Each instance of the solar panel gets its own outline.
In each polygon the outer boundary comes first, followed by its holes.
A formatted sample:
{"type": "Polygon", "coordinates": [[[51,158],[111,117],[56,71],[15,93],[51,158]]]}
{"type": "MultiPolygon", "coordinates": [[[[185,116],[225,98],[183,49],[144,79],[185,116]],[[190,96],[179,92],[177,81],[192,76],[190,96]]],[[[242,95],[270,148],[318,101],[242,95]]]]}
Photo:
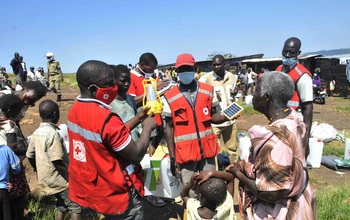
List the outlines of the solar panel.
{"type": "Polygon", "coordinates": [[[244,110],[243,107],[242,107],[235,102],[233,103],[225,109],[222,111],[223,115],[229,119],[230,120],[234,119],[234,118],[244,110]]]}

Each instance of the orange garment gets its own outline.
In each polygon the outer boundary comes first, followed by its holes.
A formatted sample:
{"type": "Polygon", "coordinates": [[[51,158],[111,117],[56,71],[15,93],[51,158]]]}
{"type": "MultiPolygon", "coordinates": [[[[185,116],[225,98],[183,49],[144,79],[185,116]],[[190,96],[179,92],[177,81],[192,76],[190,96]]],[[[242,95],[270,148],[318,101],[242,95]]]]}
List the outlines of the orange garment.
{"type": "MultiPolygon", "coordinates": [[[[298,63],[288,74],[292,79],[294,83],[295,86],[296,87],[298,81],[303,74],[309,74],[311,78],[312,76],[312,75],[302,64],[298,63]]],[[[300,104],[300,98],[297,89],[295,88],[294,93],[291,99],[288,103],[289,106],[296,110],[297,109],[299,108],[300,104]]],[[[276,71],[277,71],[281,72],[282,70],[283,65],[281,65],[277,67],[276,71]]]]}
{"type": "Polygon", "coordinates": [[[164,95],[170,107],[172,114],[172,118],[174,125],[174,136],[175,148],[176,162],[180,164],[199,161],[204,158],[211,158],[217,155],[220,149],[219,148],[216,135],[213,131],[211,124],[211,114],[213,94],[213,87],[205,83],[198,82],[197,93],[194,107],[193,108],[177,86],[175,86],[164,95]]]}

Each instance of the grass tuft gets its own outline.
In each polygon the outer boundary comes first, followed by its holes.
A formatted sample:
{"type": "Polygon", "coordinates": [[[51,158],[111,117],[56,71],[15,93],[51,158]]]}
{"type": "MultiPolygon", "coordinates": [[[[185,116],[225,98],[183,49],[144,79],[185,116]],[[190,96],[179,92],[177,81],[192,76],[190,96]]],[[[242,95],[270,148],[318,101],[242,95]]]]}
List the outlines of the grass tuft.
{"type": "Polygon", "coordinates": [[[329,219],[338,220],[349,219],[350,207],[349,203],[350,201],[350,184],[330,189],[328,188],[321,191],[317,192],[317,209],[318,219],[329,219]]]}

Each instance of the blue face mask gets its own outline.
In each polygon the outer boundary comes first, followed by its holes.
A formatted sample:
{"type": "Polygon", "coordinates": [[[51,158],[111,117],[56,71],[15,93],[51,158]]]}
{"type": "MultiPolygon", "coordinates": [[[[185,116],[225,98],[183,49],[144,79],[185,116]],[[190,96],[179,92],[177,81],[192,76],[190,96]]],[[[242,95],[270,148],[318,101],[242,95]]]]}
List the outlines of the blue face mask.
{"type": "Polygon", "coordinates": [[[190,84],[194,79],[195,73],[196,72],[181,72],[183,73],[179,73],[179,78],[181,82],[182,83],[186,85],[190,84]]]}
{"type": "Polygon", "coordinates": [[[292,66],[296,64],[297,64],[297,58],[293,57],[291,58],[287,58],[283,56],[282,57],[282,61],[283,65],[292,66]]]}

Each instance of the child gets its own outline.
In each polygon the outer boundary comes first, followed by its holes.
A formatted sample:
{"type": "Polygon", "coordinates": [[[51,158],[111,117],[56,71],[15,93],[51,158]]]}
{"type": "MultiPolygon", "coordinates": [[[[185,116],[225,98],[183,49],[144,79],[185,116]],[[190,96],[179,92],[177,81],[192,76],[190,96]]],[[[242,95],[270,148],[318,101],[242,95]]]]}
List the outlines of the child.
{"type": "Polygon", "coordinates": [[[68,155],[62,139],[57,131],[58,127],[56,124],[59,120],[60,116],[59,106],[53,100],[45,100],[39,104],[39,114],[43,121],[37,130],[33,134],[31,138],[27,153],[27,156],[31,165],[37,173],[38,177],[38,181],[42,188],[43,195],[54,195],[57,199],[56,205],[57,209],[56,216],[56,220],[63,220],[67,209],[71,211],[71,219],[74,220],[81,219],[81,207],[77,204],[69,200],[68,195],[68,155]],[[36,165],[40,163],[40,167],[36,165]]]}
{"type": "Polygon", "coordinates": [[[181,193],[182,198],[186,207],[188,219],[193,220],[207,219],[230,220],[235,219],[235,215],[233,207],[234,205],[233,199],[234,179],[232,174],[223,171],[219,171],[205,170],[206,171],[197,172],[193,175],[190,182],[186,185],[184,187],[181,193]],[[190,188],[195,188],[196,191],[199,198],[198,199],[190,198],[189,194],[190,188]]]}
{"type": "Polygon", "coordinates": [[[10,176],[10,181],[13,185],[13,190],[11,190],[10,194],[14,210],[16,214],[18,219],[22,219],[28,215],[27,204],[27,195],[30,191],[28,183],[26,177],[25,170],[22,161],[24,160],[27,148],[27,143],[20,129],[17,125],[20,120],[24,117],[25,111],[26,109],[22,100],[15,95],[9,94],[0,98],[0,115],[8,119],[5,124],[1,125],[2,129],[0,131],[0,143],[9,146],[20,159],[21,171],[16,175],[10,176]]]}
{"type": "Polygon", "coordinates": [[[4,145],[0,145],[0,210],[1,216],[0,214],[0,219],[6,220],[7,219],[12,219],[11,214],[9,187],[9,184],[10,174],[16,174],[20,172],[21,168],[20,160],[19,159],[15,154],[8,146],[4,145]]]}
{"type": "MultiPolygon", "coordinates": [[[[142,128],[140,123],[147,117],[147,110],[150,108],[140,108],[140,111],[137,113],[136,103],[134,97],[128,94],[127,94],[130,84],[130,70],[124,65],[119,65],[115,66],[111,65],[112,70],[113,69],[115,80],[115,82],[118,87],[118,94],[114,101],[109,105],[112,107],[112,111],[118,114],[122,121],[130,127],[131,135],[133,140],[136,141],[139,137],[141,133],[142,128]]],[[[167,204],[164,201],[157,197],[153,196],[147,196],[147,200],[155,206],[163,206],[167,204]]],[[[154,153],[154,148],[150,145],[150,151],[154,153]]]]}
{"type": "Polygon", "coordinates": [[[132,138],[135,142],[138,139],[141,133],[141,123],[147,116],[147,109],[140,108],[140,112],[138,114],[136,104],[134,97],[126,93],[130,85],[130,72],[125,65],[118,65],[116,66],[112,65],[109,66],[113,69],[115,82],[118,87],[118,93],[115,99],[110,103],[111,109],[112,107],[112,112],[117,113],[122,120],[125,124],[129,125],[131,133],[132,138]]]}

